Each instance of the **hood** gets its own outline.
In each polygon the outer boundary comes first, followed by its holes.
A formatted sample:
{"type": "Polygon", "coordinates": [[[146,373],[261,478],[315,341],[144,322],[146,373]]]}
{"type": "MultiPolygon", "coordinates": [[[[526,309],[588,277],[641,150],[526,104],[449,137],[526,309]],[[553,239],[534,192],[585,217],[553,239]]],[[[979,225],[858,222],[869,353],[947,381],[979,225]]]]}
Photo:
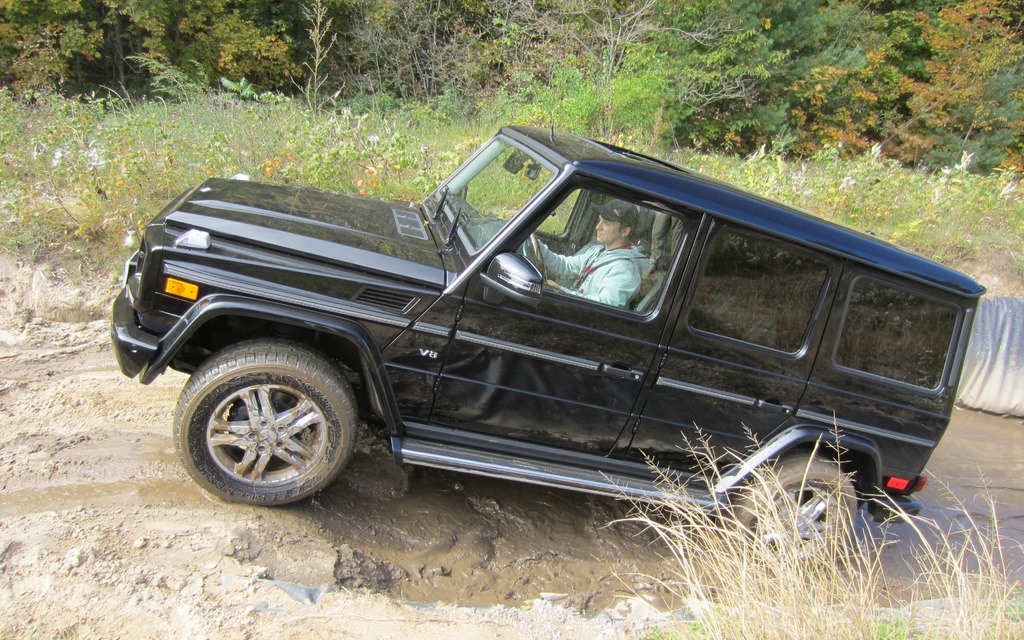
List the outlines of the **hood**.
{"type": "Polygon", "coordinates": [[[170,225],[209,231],[214,238],[226,238],[315,259],[377,272],[404,276],[412,279],[444,286],[445,274],[441,257],[434,240],[418,211],[411,207],[365,197],[350,196],[312,188],[273,185],[237,180],[210,179],[161,217],[170,225]]]}

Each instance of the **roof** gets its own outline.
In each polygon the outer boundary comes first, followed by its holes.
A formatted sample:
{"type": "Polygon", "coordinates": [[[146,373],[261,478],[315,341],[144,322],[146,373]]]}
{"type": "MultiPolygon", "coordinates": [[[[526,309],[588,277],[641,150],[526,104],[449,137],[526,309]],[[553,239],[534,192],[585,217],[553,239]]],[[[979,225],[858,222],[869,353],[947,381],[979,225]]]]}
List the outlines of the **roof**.
{"type": "Polygon", "coordinates": [[[557,133],[547,129],[524,127],[507,127],[502,133],[534,149],[556,164],[607,182],[621,184],[643,192],[657,199],[710,213],[720,218],[776,236],[795,239],[818,250],[968,297],[980,297],[986,289],[968,276],[879,239],[830,222],[810,213],[746,191],[728,183],[638,153],[571,134],[557,133]]]}

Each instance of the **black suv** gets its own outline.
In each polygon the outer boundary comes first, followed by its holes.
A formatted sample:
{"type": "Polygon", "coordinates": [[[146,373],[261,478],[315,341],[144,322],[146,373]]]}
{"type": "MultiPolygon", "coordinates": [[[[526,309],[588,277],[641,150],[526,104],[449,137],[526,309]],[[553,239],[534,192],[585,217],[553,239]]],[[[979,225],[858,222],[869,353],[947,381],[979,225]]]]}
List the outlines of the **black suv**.
{"type": "MultiPolygon", "coordinates": [[[[114,304],[112,334],[121,371],[148,384],[168,367],[191,373],[174,413],[174,440],[188,472],[207,490],[232,501],[279,504],[301,499],[326,486],[346,464],[356,436],[356,411],[384,423],[396,461],[642,500],[660,498],[662,473],[686,482],[690,499],[710,505],[724,504],[754,468],[767,461],[804,470],[790,475],[800,486],[839,479],[849,508],[867,496],[883,495],[913,513],[924,466],[947,427],[981,285],[966,276],[879,241],[664,162],[607,144],[544,129],[504,128],[419,206],[246,181],[213,179],[173,201],[147,228],[140,249],[127,263],[124,289],[114,304]],[[689,445],[700,437],[724,461],[711,481],[696,473],[701,461],[689,445]]],[[[823,493],[794,491],[808,515],[818,514],[823,493]]]]}

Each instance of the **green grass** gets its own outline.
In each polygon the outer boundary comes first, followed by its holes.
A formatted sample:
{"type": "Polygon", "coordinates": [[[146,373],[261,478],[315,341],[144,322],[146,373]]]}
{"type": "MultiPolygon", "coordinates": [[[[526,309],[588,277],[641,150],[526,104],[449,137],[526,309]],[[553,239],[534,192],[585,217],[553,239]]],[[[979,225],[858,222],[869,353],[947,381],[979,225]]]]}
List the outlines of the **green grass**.
{"type": "MultiPolygon", "coordinates": [[[[501,109],[466,121],[421,104],[361,115],[347,110],[313,116],[296,101],[238,102],[223,96],[204,96],[184,104],[111,98],[75,100],[52,96],[30,104],[13,98],[9,91],[0,88],[0,247],[42,260],[71,259],[93,268],[113,267],[136,245],[140,228],[173,197],[209,177],[247,173],[254,180],[303,185],[410,201],[420,200],[508,118],[501,109]]],[[[847,161],[830,152],[808,161],[793,161],[767,154],[738,157],[666,149],[632,133],[611,133],[611,142],[635,147],[898,244],[959,269],[979,260],[999,262],[1018,282],[1024,281],[1024,202],[1016,175],[976,176],[958,167],[932,174],[908,170],[874,153],[847,161]]],[[[507,122],[536,124],[544,119],[535,107],[507,122]]]]}

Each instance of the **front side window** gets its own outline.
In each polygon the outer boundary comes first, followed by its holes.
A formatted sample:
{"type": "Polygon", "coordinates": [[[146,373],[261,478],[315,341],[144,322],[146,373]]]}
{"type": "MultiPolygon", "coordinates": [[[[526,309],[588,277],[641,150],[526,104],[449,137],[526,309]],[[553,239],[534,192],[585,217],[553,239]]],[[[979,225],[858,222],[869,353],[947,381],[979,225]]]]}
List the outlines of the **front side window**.
{"type": "Polygon", "coordinates": [[[836,364],[842,367],[929,389],[937,388],[942,378],[958,317],[957,308],[866,278],[859,278],[854,283],[835,357],[836,364]]]}
{"type": "Polygon", "coordinates": [[[726,230],[715,237],[696,291],[689,317],[689,324],[693,329],[788,353],[796,353],[802,346],[827,276],[827,266],[822,261],[757,237],[726,230]]]}
{"type": "Polygon", "coordinates": [[[487,144],[476,157],[458,171],[444,186],[427,198],[425,204],[430,214],[446,221],[450,225],[459,225],[457,230],[471,254],[476,254],[554,178],[554,171],[540,160],[503,138],[496,138],[487,144]]]}

